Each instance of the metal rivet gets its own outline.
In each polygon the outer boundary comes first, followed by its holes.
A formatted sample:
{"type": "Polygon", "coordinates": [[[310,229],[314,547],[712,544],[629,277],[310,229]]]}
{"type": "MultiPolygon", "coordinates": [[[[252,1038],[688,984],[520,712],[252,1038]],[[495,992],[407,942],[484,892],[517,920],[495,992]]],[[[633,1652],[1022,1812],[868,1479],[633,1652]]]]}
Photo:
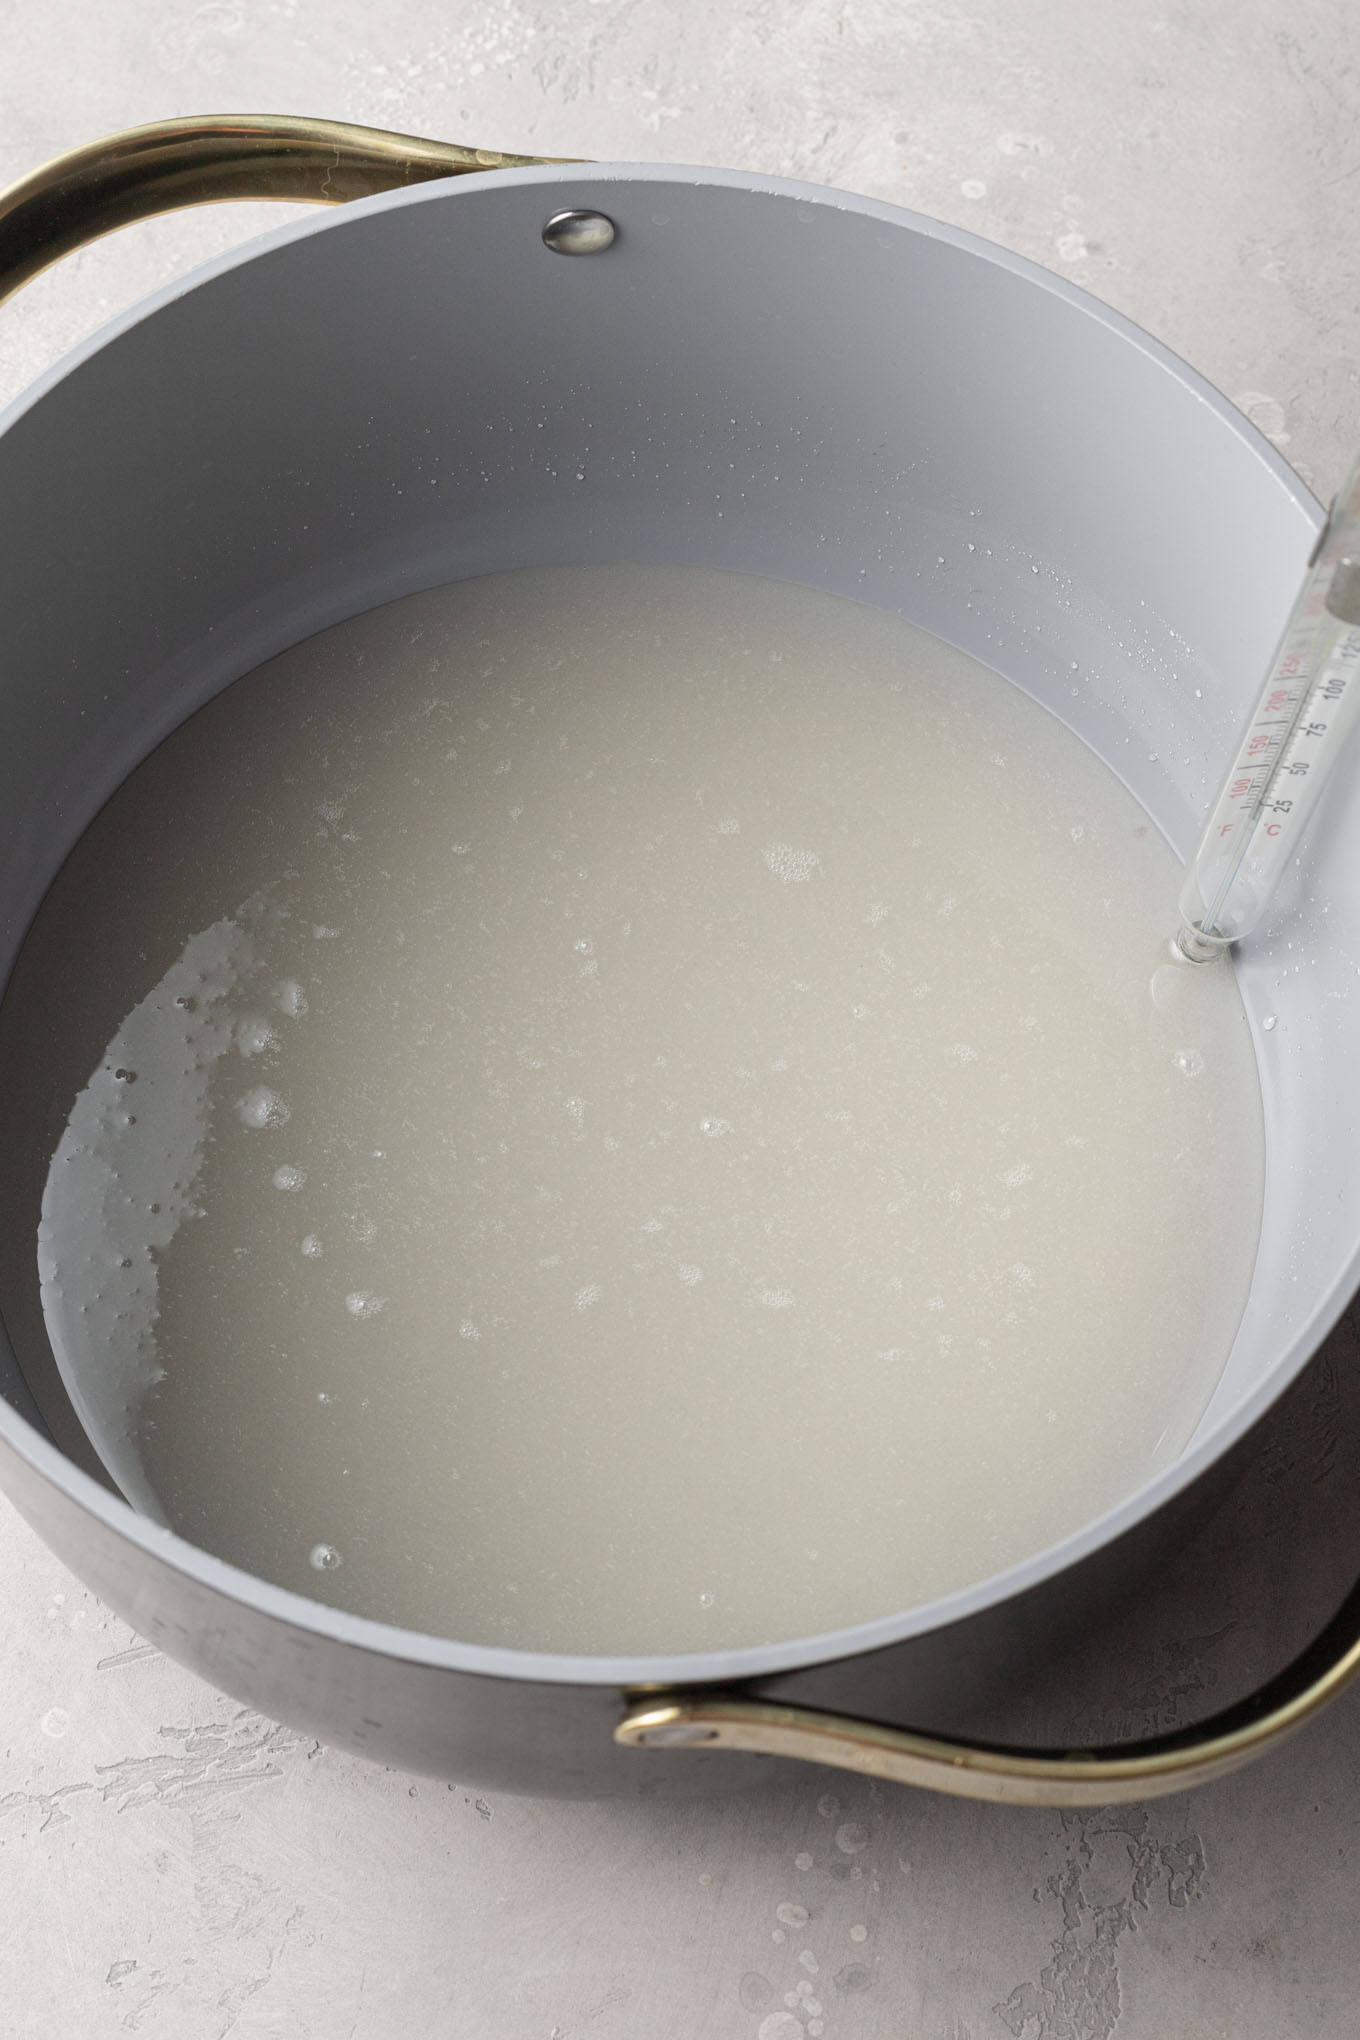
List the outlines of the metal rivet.
{"type": "Polygon", "coordinates": [[[692,1746],[717,1739],[717,1729],[702,1724],[684,1721],[660,1725],[644,1730],[642,1739],[650,1746],[659,1747],[692,1746]]]}
{"type": "Polygon", "coordinates": [[[617,235],[614,222],[602,213],[589,210],[572,209],[559,212],[549,218],[542,231],[543,242],[552,252],[573,256],[597,254],[609,248],[617,235]]]}

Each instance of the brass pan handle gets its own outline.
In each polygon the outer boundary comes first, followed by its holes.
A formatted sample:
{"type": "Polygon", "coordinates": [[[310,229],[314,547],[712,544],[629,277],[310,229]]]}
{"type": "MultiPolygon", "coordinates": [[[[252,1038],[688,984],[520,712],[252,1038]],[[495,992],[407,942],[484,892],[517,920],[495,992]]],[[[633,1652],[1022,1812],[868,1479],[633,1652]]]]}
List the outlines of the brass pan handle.
{"type": "Polygon", "coordinates": [[[125,130],[56,158],[0,193],[0,301],[59,258],[122,226],[168,211],[199,204],[246,200],[269,200],[337,204],[408,184],[489,170],[574,160],[500,153],[337,122],[289,116],[210,116],[170,120],[125,130]]]}
{"type": "Polygon", "coordinates": [[[1222,1777],[1289,1737],[1360,1673],[1360,1587],[1357,1583],[1325,1629],[1290,1665],[1253,1695],[1190,1729],[1110,1747],[1072,1750],[1035,1750],[957,1741],[807,1708],[768,1702],[743,1693],[697,1688],[635,1695],[615,1733],[616,1742],[632,1748],[739,1751],[798,1759],[958,1796],[1004,1803],[1054,1807],[1103,1805],[1169,1795],[1222,1777]]]}
{"type": "MultiPolygon", "coordinates": [[[[1045,1806],[1101,1805],[1174,1793],[1225,1775],[1286,1738],[1350,1683],[1360,1669],[1360,1583],[1312,1645],[1256,1694],[1189,1730],[1108,1748],[1038,1751],[958,1741],[708,1687],[634,1695],[615,1731],[616,1742],[635,1749],[723,1749],[790,1757],[976,1799],[1045,1806]]],[[[0,301],[59,258],[123,225],[191,205],[244,199],[338,204],[400,186],[482,171],[581,160],[500,153],[343,123],[287,116],[214,116],[177,119],[129,129],[57,158],[0,193],[0,301]]]]}

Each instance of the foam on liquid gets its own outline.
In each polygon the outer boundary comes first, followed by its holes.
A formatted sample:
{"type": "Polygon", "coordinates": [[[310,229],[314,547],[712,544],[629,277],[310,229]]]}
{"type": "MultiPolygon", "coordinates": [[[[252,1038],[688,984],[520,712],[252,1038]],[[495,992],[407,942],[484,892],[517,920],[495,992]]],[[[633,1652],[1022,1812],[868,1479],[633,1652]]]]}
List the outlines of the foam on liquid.
{"type": "Polygon", "coordinates": [[[34,925],[7,1016],[11,1054],[95,1001],[107,1052],[72,1082],[44,1196],[37,1254],[47,1332],[75,1409],[128,1498],[206,1548],[264,1577],[365,1614],[471,1641],[608,1654],[754,1645],[884,1616],[995,1572],[1093,1518],[1179,1454],[1219,1376],[1249,1285],[1263,1181],[1260,1105],[1249,1033],[1227,968],[1181,973],[1172,998],[1148,994],[1176,911],[1173,855],[1108,769],[1045,712],[979,665],[887,614],[794,586],[710,570],[614,566],[503,574],[409,598],[323,634],[242,680],[175,733],[114,797],[73,854],[34,925]]]}

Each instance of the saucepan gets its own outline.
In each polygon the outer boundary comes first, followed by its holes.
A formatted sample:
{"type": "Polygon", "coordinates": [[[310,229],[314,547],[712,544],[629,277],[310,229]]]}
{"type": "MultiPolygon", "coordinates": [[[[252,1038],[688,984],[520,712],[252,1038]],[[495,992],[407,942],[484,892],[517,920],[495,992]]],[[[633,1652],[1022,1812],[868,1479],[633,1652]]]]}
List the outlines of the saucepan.
{"type": "MultiPolygon", "coordinates": [[[[704,564],[781,577],[892,610],[978,658],[1053,709],[1116,769],[1178,852],[1185,854],[1323,521],[1320,508],[1272,448],[1215,392],[1149,337],[1073,286],[969,235],[868,199],[730,171],[516,159],[310,120],[222,118],[141,128],[60,160],[0,198],[0,278],[8,287],[97,233],[172,206],[238,197],[349,201],[216,260],[122,316],[40,379],[0,420],[0,976],[61,862],[103,801],[162,737],[233,679],[317,631],[403,594],[504,568],[619,559],[704,564]],[[406,486],[434,454],[444,486],[406,486]]],[[[142,1634],[243,1701],[334,1744],[413,1770],[535,1793],[659,1795],[746,1786],[795,1758],[998,1800],[1077,1804],[1172,1791],[1232,1768],[1309,1717],[1360,1665],[1360,1590],[1305,1655],[1260,1694],[1194,1731],[1107,1750],[1019,1750],[966,1738],[970,1709],[1021,1680],[1182,1539],[1195,1512],[1249,1448],[1251,1429],[1304,1367],[1360,1283],[1360,1069],[1351,1047],[1360,996],[1360,789],[1337,786],[1303,887],[1236,963],[1262,1077],[1269,1168],[1260,1249],[1245,1320],[1209,1406],[1180,1458],[1095,1522],[1011,1570],[898,1616],[779,1646],[629,1660],[576,1658],[461,1644],[348,1615],[236,1570],[131,1509],[14,1358],[35,1291],[36,1187],[8,1168],[0,1195],[10,1338],[0,1353],[0,1481],[52,1549],[142,1634]]]]}

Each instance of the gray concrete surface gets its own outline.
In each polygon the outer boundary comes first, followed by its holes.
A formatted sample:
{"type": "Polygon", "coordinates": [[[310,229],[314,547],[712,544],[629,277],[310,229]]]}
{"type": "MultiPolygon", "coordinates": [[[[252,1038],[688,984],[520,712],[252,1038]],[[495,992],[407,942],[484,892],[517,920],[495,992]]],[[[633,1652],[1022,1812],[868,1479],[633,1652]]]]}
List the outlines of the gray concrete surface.
{"type": "MultiPolygon", "coordinates": [[[[370,1769],[259,1719],[178,1670],[97,1605],[0,1503],[0,2033],[15,2039],[378,2040],[409,2034],[500,2040],[1173,2040],[1340,2040],[1356,2031],[1355,1853],[1360,1834],[1360,1694],[1353,1694],[1269,1762],[1192,1797],[1080,1817],[965,1806],[814,1773],[798,1789],[670,1811],[520,1801],[370,1769]]],[[[307,111],[549,153],[734,165],[839,184],[967,225],[1075,278],[1168,341],[1248,411],[1324,495],[1360,440],[1360,17],[1337,0],[782,0],[443,0],[409,0],[398,12],[348,0],[57,0],[41,9],[0,0],[0,179],[120,124],[197,111],[307,111]]],[[[1282,1657],[1360,1570],[1360,1375],[1354,1322],[1338,1334],[1269,1432],[1239,1493],[1145,1600],[1017,1706],[1034,1723],[1070,1705],[1094,1733],[1143,1732],[1216,1704],[1282,1657]]],[[[282,215],[236,206],[131,229],[47,275],[0,315],[0,395],[9,396],[81,334],[179,269],[282,215]]]]}

